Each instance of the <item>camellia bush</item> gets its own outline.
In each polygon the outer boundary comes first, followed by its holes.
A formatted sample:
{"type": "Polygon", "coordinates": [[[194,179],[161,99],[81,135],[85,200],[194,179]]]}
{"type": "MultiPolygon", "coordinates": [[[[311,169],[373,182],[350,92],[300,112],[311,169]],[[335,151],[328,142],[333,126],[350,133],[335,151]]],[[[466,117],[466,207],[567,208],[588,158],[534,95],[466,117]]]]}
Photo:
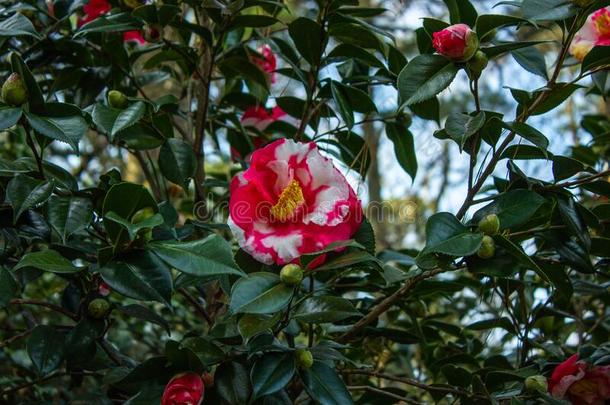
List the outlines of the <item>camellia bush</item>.
{"type": "Polygon", "coordinates": [[[610,91],[610,1],[597,0],[528,0],[503,2],[497,14],[484,14],[467,0],[444,0],[447,20],[424,18],[413,35],[418,53],[405,51],[378,19],[387,17],[385,8],[352,0],[319,0],[296,4],[273,0],[26,0],[0,2],[1,95],[0,128],[0,403],[149,404],[507,404],[603,404],[610,399],[610,169],[610,119],[603,106],[610,91]],[[468,169],[459,182],[466,192],[449,195],[454,211],[426,213],[425,238],[410,246],[378,246],[363,193],[372,151],[363,131],[373,125],[393,147],[395,170],[418,177],[416,122],[439,125],[434,137],[456,147],[456,156],[468,169]],[[509,58],[516,60],[524,81],[522,88],[503,88],[496,96],[509,100],[510,110],[495,111],[484,86],[494,68],[509,58]],[[545,133],[545,123],[560,118],[563,104],[577,101],[577,137],[572,144],[560,133],[545,133]],[[462,86],[468,96],[457,105],[446,94],[462,86]]]}

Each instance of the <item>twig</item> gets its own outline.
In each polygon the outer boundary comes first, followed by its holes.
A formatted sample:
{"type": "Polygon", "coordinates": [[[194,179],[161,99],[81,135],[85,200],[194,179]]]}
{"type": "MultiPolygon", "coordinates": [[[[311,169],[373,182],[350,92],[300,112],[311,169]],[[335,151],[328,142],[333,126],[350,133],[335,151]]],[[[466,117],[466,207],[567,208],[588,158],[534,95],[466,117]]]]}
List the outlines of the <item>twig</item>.
{"type": "Polygon", "coordinates": [[[13,299],[8,303],[11,305],[32,305],[45,307],[49,309],[62,314],[70,318],[75,321],[78,321],[78,316],[75,314],[67,310],[60,306],[50,303],[44,301],[36,300],[13,299]]]}
{"type": "Polygon", "coordinates": [[[204,307],[199,304],[196,299],[190,294],[189,294],[187,290],[183,288],[182,288],[178,290],[178,294],[179,293],[187,299],[195,308],[198,313],[204,317],[209,326],[212,326],[214,322],[208,314],[204,307]]]}
{"type": "Polygon", "coordinates": [[[0,343],[0,349],[7,346],[20,339],[28,336],[33,330],[34,329],[28,329],[28,330],[13,336],[1,342],[0,343]]]}
{"type": "Polygon", "coordinates": [[[419,275],[406,280],[404,285],[394,293],[386,298],[370,310],[366,316],[361,319],[349,329],[346,333],[339,337],[338,342],[348,342],[367,326],[372,323],[382,314],[390,308],[401,298],[411,291],[419,282],[444,272],[449,271],[449,269],[436,268],[432,270],[423,272],[419,275]]]}
{"type": "Polygon", "coordinates": [[[421,403],[400,396],[384,390],[370,386],[347,386],[348,390],[352,390],[357,391],[357,390],[364,391],[369,391],[369,392],[395,399],[404,403],[418,405],[421,403]]]}

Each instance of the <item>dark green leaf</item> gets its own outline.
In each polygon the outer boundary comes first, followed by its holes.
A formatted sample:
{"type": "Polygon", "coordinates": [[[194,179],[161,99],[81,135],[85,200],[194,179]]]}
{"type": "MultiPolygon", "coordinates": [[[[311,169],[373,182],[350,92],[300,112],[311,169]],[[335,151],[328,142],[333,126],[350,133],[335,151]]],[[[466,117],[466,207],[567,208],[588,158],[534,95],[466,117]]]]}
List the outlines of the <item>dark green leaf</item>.
{"type": "Polygon", "coordinates": [[[6,191],[7,201],[11,203],[14,213],[15,222],[23,212],[27,210],[43,203],[51,196],[54,188],[54,181],[43,182],[23,174],[19,174],[13,177],[7,186],[6,191]]]}
{"type": "Polygon", "coordinates": [[[49,224],[60,236],[64,242],[69,236],[86,228],[93,218],[93,212],[91,200],[85,198],[72,196],[61,197],[57,196],[53,196],[49,199],[47,212],[49,224]]]}
{"type": "Polygon", "coordinates": [[[2,107],[0,110],[0,130],[4,130],[9,128],[13,126],[18,122],[22,115],[23,110],[19,107],[2,107]]]}
{"type": "Polygon", "coordinates": [[[343,298],[332,296],[315,296],[307,299],[301,303],[294,315],[295,320],[307,323],[331,323],[341,321],[348,318],[361,316],[351,302],[343,298]]]}
{"type": "Polygon", "coordinates": [[[169,323],[161,316],[156,312],[148,308],[141,305],[135,304],[131,304],[129,305],[121,306],[117,307],[118,310],[128,316],[144,320],[145,321],[151,322],[161,326],[165,329],[169,337],[170,331],[169,323]]]}
{"type": "Polygon", "coordinates": [[[231,299],[229,308],[232,313],[245,313],[260,314],[273,313],[281,310],[287,305],[291,298],[294,290],[281,283],[278,274],[262,272],[257,272],[249,275],[238,280],[233,286],[231,293],[231,299]]]}
{"type": "Polygon", "coordinates": [[[465,226],[453,215],[449,213],[437,213],[430,217],[426,225],[426,245],[421,255],[433,253],[440,253],[458,257],[472,255],[479,249],[483,236],[481,233],[473,233],[465,226]]]}
{"type": "Polygon", "coordinates": [[[29,68],[24,62],[19,54],[13,51],[10,55],[10,61],[12,70],[20,75],[26,86],[28,94],[28,104],[32,112],[38,113],[43,111],[45,103],[41,90],[29,68]]]}
{"type": "Polygon", "coordinates": [[[572,2],[571,0],[524,0],[521,6],[524,18],[535,21],[556,20],[564,20],[576,14],[577,10],[576,6],[572,2]]]}
{"type": "Polygon", "coordinates": [[[0,266],[0,308],[4,308],[10,301],[14,297],[18,294],[19,290],[19,286],[12,274],[9,270],[2,266],[0,266]]]}
{"type": "Polygon", "coordinates": [[[29,19],[19,12],[17,12],[10,17],[0,22],[0,37],[7,37],[30,36],[38,39],[40,36],[32,24],[29,19]]]}
{"type": "Polygon", "coordinates": [[[252,389],[247,369],[242,364],[235,362],[227,362],[220,365],[215,372],[215,387],[220,397],[230,405],[240,405],[247,404],[251,395],[252,389]]]}
{"type": "Polygon", "coordinates": [[[328,405],[347,405],[354,404],[350,394],[346,388],[344,383],[333,369],[324,363],[315,361],[312,367],[308,369],[300,370],[300,375],[306,390],[313,399],[321,404],[328,405]]]}
{"type": "Polygon", "coordinates": [[[610,65],[610,48],[607,46],[596,46],[586,55],[582,63],[581,68],[581,74],[595,69],[599,67],[610,65]]]}
{"type": "Polygon", "coordinates": [[[319,65],[322,52],[325,46],[322,27],[316,22],[310,19],[302,17],[300,17],[289,24],[288,28],[290,36],[300,54],[311,66],[315,66],[319,65]]]}
{"type": "Polygon", "coordinates": [[[512,55],[519,65],[520,65],[527,71],[548,80],[548,76],[545,58],[543,54],[535,47],[528,47],[515,50],[511,52],[512,55]]]}
{"type": "Polygon", "coordinates": [[[485,123],[485,112],[480,112],[472,117],[468,114],[458,113],[453,113],[448,116],[445,126],[446,133],[459,145],[461,152],[467,140],[481,129],[485,123]]]}
{"type": "Polygon", "coordinates": [[[159,155],[159,167],[164,176],[169,180],[188,189],[188,180],[193,177],[196,167],[196,158],[192,146],[181,140],[172,138],[166,141],[161,148],[159,155]]]}
{"type": "Polygon", "coordinates": [[[13,269],[16,270],[22,268],[30,267],[55,273],[66,274],[75,273],[83,270],[83,268],[77,267],[72,264],[72,262],[62,256],[55,250],[48,249],[43,251],[29,253],[25,255],[13,269]]]}
{"type": "Polygon", "coordinates": [[[124,110],[123,110],[118,114],[110,131],[110,135],[111,139],[120,131],[133,125],[137,123],[144,115],[146,111],[146,105],[142,102],[138,101],[138,102],[132,104],[124,110]]]}
{"type": "Polygon", "coordinates": [[[44,117],[25,112],[28,121],[32,128],[43,136],[69,144],[78,155],[79,151],[79,142],[86,132],[88,127],[86,122],[81,116],[63,117],[44,117]]]}
{"type": "Polygon", "coordinates": [[[218,235],[213,234],[205,238],[188,242],[157,242],[150,244],[152,251],[160,258],[171,266],[185,273],[197,276],[210,276],[226,274],[243,275],[241,271],[237,266],[234,260],[230,244],[218,235]]]}
{"type": "Polygon", "coordinates": [[[295,363],[293,353],[271,353],[264,356],[254,364],[250,372],[253,390],[253,398],[259,398],[263,396],[272,394],[281,390],[290,382],[295,372],[295,363]]]}
{"type": "Polygon", "coordinates": [[[458,68],[450,61],[444,57],[439,55],[420,55],[408,63],[406,67],[400,72],[397,83],[401,104],[408,106],[430,99],[438,94],[450,85],[458,72],[458,68]]]}
{"type": "Polygon", "coordinates": [[[54,328],[46,325],[39,325],[34,328],[27,341],[27,352],[35,368],[40,376],[45,376],[56,370],[60,365],[63,360],[64,352],[64,336],[54,328]]]}
{"type": "Polygon", "coordinates": [[[401,124],[388,122],[386,125],[386,133],[388,137],[392,142],[394,146],[394,151],[399,164],[410,176],[414,180],[417,173],[418,166],[415,151],[413,136],[406,126],[401,124]]]}

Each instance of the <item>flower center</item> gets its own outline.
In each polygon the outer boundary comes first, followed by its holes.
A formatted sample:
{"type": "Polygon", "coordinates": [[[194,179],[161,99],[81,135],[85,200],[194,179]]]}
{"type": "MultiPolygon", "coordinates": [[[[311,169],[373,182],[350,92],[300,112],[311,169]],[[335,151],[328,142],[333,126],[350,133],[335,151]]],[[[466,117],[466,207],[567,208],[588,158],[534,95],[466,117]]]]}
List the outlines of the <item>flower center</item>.
{"type": "Polygon", "coordinates": [[[290,218],[301,204],[305,201],[304,198],[302,189],[298,181],[293,179],[281,193],[275,205],[271,209],[271,214],[273,218],[280,221],[284,221],[290,218]]]}
{"type": "Polygon", "coordinates": [[[601,36],[605,36],[610,35],[610,13],[604,9],[595,14],[594,21],[595,27],[597,31],[601,36]]]}
{"type": "Polygon", "coordinates": [[[569,394],[579,397],[584,397],[588,395],[597,393],[597,384],[591,380],[583,379],[572,384],[569,389],[569,394]]]}

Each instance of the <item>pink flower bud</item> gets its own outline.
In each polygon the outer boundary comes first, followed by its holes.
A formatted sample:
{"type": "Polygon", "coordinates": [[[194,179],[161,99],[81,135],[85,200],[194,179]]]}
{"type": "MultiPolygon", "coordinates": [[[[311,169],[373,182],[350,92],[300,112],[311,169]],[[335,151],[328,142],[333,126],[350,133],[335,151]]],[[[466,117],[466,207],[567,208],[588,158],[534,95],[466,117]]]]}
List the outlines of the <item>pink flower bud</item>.
{"type": "Polygon", "coordinates": [[[467,24],[457,24],[448,27],[440,31],[433,33],[433,46],[438,53],[456,62],[464,62],[470,59],[477,52],[479,45],[479,41],[475,32],[467,24]]]}
{"type": "Polygon", "coordinates": [[[189,372],[176,375],[169,381],[165,388],[160,405],[198,405],[202,403],[204,392],[204,386],[202,377],[195,373],[189,372]]]}

